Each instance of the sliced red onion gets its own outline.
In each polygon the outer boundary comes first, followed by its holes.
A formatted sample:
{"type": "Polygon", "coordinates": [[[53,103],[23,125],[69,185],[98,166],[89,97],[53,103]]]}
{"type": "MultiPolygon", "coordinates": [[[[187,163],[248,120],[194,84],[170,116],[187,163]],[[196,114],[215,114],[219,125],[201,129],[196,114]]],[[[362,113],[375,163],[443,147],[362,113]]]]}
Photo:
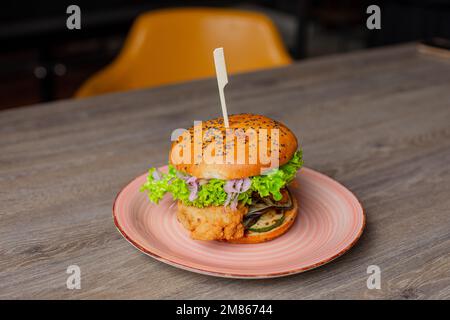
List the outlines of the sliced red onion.
{"type": "Polygon", "coordinates": [[[238,195],[237,193],[234,197],[234,198],[230,206],[232,210],[236,210],[238,202],[238,195]]]}
{"type": "Polygon", "coordinates": [[[154,180],[158,181],[161,180],[162,177],[161,174],[158,169],[155,169],[152,174],[152,175],[154,179],[154,180]]]}
{"type": "Polygon", "coordinates": [[[227,194],[227,198],[224,205],[226,206],[229,205],[234,210],[237,208],[238,200],[239,195],[244,192],[248,191],[251,185],[251,181],[248,177],[244,179],[238,179],[230,180],[226,181],[224,188],[224,189],[227,194]]]}
{"type": "Polygon", "coordinates": [[[236,181],[235,186],[236,193],[240,193],[241,191],[242,183],[243,185],[243,181],[244,180],[240,179],[236,181]]]}
{"type": "MultiPolygon", "coordinates": [[[[230,206],[234,211],[237,207],[238,203],[238,198],[240,194],[249,190],[251,186],[251,179],[246,178],[244,179],[239,179],[227,180],[224,186],[224,190],[227,194],[227,198],[223,206],[230,206]]],[[[177,177],[186,181],[190,190],[189,201],[194,201],[198,196],[198,191],[199,187],[209,182],[207,179],[198,179],[195,177],[187,175],[177,172],[177,177]]],[[[156,169],[153,174],[153,177],[158,180],[162,178],[159,172],[155,174],[156,169]]]]}
{"type": "Polygon", "coordinates": [[[198,189],[197,185],[193,185],[193,186],[189,188],[191,192],[190,193],[189,197],[189,201],[193,201],[197,198],[198,194],[198,189]]]}
{"type": "Polygon", "coordinates": [[[189,177],[186,179],[186,182],[189,184],[195,183],[197,179],[196,177],[191,177],[193,176],[189,177]]]}
{"type": "Polygon", "coordinates": [[[243,183],[242,187],[241,192],[245,192],[249,190],[251,186],[251,179],[247,178],[245,178],[244,180],[243,178],[243,183]]]}
{"type": "Polygon", "coordinates": [[[233,193],[228,193],[227,196],[227,198],[224,204],[224,206],[230,205],[228,204],[230,203],[233,193]]]}
{"type": "Polygon", "coordinates": [[[198,196],[198,192],[199,184],[196,177],[191,176],[183,174],[179,172],[176,173],[176,176],[181,179],[187,182],[188,188],[190,192],[189,198],[188,198],[191,202],[195,200],[198,196]]]}
{"type": "Polygon", "coordinates": [[[225,192],[230,193],[236,192],[235,187],[234,189],[235,180],[229,180],[227,181],[226,182],[224,188],[225,192]]]}
{"type": "Polygon", "coordinates": [[[195,177],[190,177],[186,179],[186,183],[188,184],[189,191],[190,189],[189,201],[193,201],[197,198],[198,194],[198,187],[197,178],[195,177]]]}

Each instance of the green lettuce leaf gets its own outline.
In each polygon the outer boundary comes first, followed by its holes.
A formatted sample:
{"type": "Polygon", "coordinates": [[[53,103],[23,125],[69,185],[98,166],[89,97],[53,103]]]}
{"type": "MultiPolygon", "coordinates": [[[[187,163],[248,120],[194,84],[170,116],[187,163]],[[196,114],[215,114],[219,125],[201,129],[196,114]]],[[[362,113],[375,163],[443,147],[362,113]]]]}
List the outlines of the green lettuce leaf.
{"type": "Polygon", "coordinates": [[[265,197],[271,195],[273,196],[274,200],[278,201],[282,199],[282,195],[280,191],[284,186],[293,180],[297,172],[303,165],[302,152],[301,150],[298,150],[290,161],[284,165],[276,169],[274,169],[263,175],[252,177],[252,183],[251,190],[258,192],[261,197],[265,197]]]}
{"type": "MultiPolygon", "coordinates": [[[[218,179],[211,179],[206,183],[200,186],[197,194],[197,198],[193,201],[189,201],[190,190],[186,181],[182,178],[184,174],[177,171],[174,167],[169,165],[168,174],[159,173],[161,179],[155,179],[154,174],[157,168],[150,168],[147,180],[142,186],[140,190],[147,193],[151,202],[158,203],[166,193],[171,193],[173,200],[181,200],[184,204],[198,207],[217,206],[224,205],[227,198],[227,194],[224,189],[225,181],[218,179]]],[[[239,194],[238,199],[241,203],[248,204],[252,202],[251,196],[253,192],[257,192],[262,198],[271,195],[276,201],[281,200],[282,196],[280,190],[295,178],[296,172],[303,166],[302,151],[298,150],[290,161],[277,169],[273,169],[263,175],[251,177],[252,183],[250,189],[246,192],[239,194]]]]}

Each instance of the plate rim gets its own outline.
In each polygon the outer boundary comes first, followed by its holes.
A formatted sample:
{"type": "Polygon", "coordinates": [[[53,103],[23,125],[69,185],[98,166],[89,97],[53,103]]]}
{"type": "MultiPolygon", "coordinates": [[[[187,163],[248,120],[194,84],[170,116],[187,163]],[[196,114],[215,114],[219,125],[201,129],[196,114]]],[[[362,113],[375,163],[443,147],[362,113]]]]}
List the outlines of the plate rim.
{"type": "MultiPolygon", "coordinates": [[[[340,251],[329,258],[314,264],[309,265],[304,267],[282,272],[275,272],[262,275],[240,274],[217,272],[194,267],[178,262],[173,261],[167,258],[161,256],[144,247],[139,244],[126,234],[126,232],[121,228],[116,216],[116,204],[119,197],[126,188],[132,183],[143,176],[147,175],[149,173],[144,173],[132,179],[122,187],[115,197],[112,208],[112,214],[114,223],[116,228],[123,237],[134,247],[146,255],[174,267],[200,274],[224,278],[247,279],[263,279],[276,278],[288,276],[301,273],[312,270],[329,263],[340,257],[350,250],[358,241],[366,227],[366,216],[364,208],[359,200],[353,192],[336,180],[318,171],[304,166],[301,170],[305,170],[321,176],[327,180],[330,180],[339,185],[349,192],[356,201],[362,214],[362,223],[361,227],[353,241],[340,251]]],[[[168,166],[164,166],[158,167],[159,170],[168,166]]]]}

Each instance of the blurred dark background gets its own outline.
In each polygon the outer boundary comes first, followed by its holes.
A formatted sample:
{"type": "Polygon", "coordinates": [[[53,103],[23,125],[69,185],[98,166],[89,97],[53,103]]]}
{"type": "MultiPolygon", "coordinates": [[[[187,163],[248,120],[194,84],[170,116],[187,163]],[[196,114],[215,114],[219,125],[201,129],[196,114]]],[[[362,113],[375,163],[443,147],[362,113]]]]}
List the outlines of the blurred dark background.
{"type": "Polygon", "coordinates": [[[231,7],[262,12],[269,16],[277,27],[293,58],[302,59],[366,48],[439,37],[450,38],[450,0],[438,0],[404,1],[398,0],[374,2],[370,1],[294,0],[238,1],[179,1],[129,0],[65,1],[17,1],[2,2],[0,13],[0,109],[22,106],[40,102],[72,97],[77,88],[92,74],[112,61],[119,51],[133,21],[140,13],[161,8],[184,6],[204,6],[231,7]],[[80,5],[82,16],[82,29],[69,31],[66,27],[66,7],[71,4],[80,5]],[[366,25],[366,9],[371,3],[381,6],[381,30],[367,30],[366,25]]]}

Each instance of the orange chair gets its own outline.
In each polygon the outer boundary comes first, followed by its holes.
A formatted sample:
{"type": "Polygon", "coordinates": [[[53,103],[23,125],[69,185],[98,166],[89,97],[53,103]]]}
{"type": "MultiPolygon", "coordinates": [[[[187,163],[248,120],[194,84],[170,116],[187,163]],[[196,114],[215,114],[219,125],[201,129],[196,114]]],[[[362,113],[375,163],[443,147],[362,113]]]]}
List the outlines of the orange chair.
{"type": "Polygon", "coordinates": [[[84,97],[111,92],[155,86],[214,76],[215,72],[213,57],[213,49],[217,47],[224,47],[227,69],[230,74],[286,65],[293,62],[283,45],[278,33],[271,21],[263,15],[251,12],[225,9],[185,8],[155,11],[139,16],[133,26],[118,57],[108,66],[87,80],[76,93],[76,97],[84,97]]]}

